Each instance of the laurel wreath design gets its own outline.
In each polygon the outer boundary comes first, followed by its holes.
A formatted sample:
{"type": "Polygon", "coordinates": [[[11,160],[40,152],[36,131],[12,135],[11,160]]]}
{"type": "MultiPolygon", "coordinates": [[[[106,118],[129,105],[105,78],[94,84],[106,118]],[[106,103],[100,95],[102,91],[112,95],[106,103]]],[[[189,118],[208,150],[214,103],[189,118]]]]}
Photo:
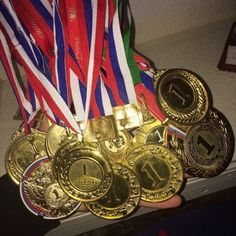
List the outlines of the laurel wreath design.
{"type": "MultiPolygon", "coordinates": [[[[93,191],[88,192],[84,192],[80,191],[73,186],[70,182],[69,177],[69,171],[72,164],[78,160],[81,156],[81,155],[86,156],[90,156],[93,158],[98,155],[94,152],[94,149],[83,147],[78,147],[78,146],[73,149],[72,150],[71,148],[69,152],[64,152],[62,155],[57,173],[58,179],[58,181],[61,187],[68,195],[77,200],[89,201],[98,199],[99,198],[108,191],[112,183],[112,171],[108,171],[104,174],[102,182],[98,188],[93,191]]],[[[109,165],[107,161],[103,160],[105,165],[106,161],[108,166],[109,165]]]]}
{"type": "Polygon", "coordinates": [[[223,114],[216,110],[217,109],[213,109],[209,111],[208,116],[206,119],[215,124],[219,126],[223,134],[226,146],[226,153],[225,158],[221,161],[217,167],[217,168],[209,170],[210,169],[205,169],[197,163],[194,159],[189,156],[187,156],[184,150],[184,144],[185,140],[183,140],[174,135],[169,135],[168,140],[168,147],[173,150],[179,154],[183,164],[186,173],[193,176],[200,177],[212,177],[217,175],[224,171],[230,163],[233,156],[235,146],[233,130],[229,123],[223,115],[223,114]]]}
{"type": "MultiPolygon", "coordinates": [[[[160,92],[160,88],[157,89],[157,101],[161,109],[166,115],[168,118],[177,122],[187,124],[192,124],[201,120],[206,115],[209,105],[208,99],[208,95],[206,90],[201,82],[197,77],[186,71],[184,71],[184,75],[188,81],[194,89],[193,90],[196,100],[195,104],[196,104],[194,108],[188,112],[181,112],[170,107],[162,96],[160,92]]],[[[160,86],[161,81],[157,84],[157,87],[159,83],[160,86]]]]}
{"type": "Polygon", "coordinates": [[[163,189],[155,191],[146,189],[141,186],[142,188],[142,192],[141,199],[150,201],[155,202],[166,200],[170,198],[179,191],[183,183],[183,169],[181,161],[178,159],[177,155],[168,148],[167,147],[149,144],[144,146],[138,147],[135,149],[133,151],[129,156],[128,161],[129,165],[134,168],[136,161],[146,155],[154,154],[158,156],[158,157],[162,157],[166,164],[167,164],[171,171],[171,176],[169,181],[166,187],[163,189]]]}

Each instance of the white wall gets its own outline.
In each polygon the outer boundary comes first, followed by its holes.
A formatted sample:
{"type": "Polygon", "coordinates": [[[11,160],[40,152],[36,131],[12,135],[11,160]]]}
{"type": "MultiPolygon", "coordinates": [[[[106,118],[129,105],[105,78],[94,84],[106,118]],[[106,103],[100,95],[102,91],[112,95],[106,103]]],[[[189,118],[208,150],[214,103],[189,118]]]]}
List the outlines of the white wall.
{"type": "Polygon", "coordinates": [[[134,17],[136,29],[136,42],[137,44],[154,39],[160,37],[176,33],[200,26],[208,24],[230,18],[236,18],[236,0],[130,0],[131,11],[132,11],[134,17]]]}

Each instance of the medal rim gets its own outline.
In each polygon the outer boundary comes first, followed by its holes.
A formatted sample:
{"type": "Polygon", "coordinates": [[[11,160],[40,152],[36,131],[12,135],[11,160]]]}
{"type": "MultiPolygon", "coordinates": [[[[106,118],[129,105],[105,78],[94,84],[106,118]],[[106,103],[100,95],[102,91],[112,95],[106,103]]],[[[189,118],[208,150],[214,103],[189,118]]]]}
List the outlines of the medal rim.
{"type": "MultiPolygon", "coordinates": [[[[36,160],[28,166],[23,175],[23,179],[20,183],[19,185],[20,193],[21,198],[24,204],[29,211],[35,215],[38,216],[42,217],[42,218],[51,220],[60,219],[67,217],[74,213],[80,206],[82,203],[78,201],[73,204],[73,210],[68,213],[69,214],[58,216],[52,216],[47,212],[43,210],[43,207],[40,208],[40,207],[34,205],[30,199],[31,198],[26,197],[26,194],[24,194],[24,178],[25,178],[31,174],[31,173],[39,168],[45,163],[51,163],[47,155],[36,160]]],[[[52,184],[59,183],[55,180],[52,184]]],[[[44,199],[46,204],[49,206],[45,199],[44,199]]],[[[71,200],[75,201],[72,199],[71,199],[71,200]]]]}
{"type": "MultiPolygon", "coordinates": [[[[136,196],[131,199],[135,198],[139,198],[137,199],[136,200],[136,204],[127,214],[120,216],[122,215],[114,216],[110,216],[103,213],[105,212],[112,213],[112,211],[117,210],[121,210],[125,207],[123,206],[129,204],[130,198],[131,200],[130,191],[129,192],[129,197],[126,201],[126,202],[121,205],[121,206],[113,208],[114,209],[105,207],[97,201],[100,199],[92,202],[86,202],[85,205],[89,210],[92,214],[101,218],[108,219],[112,219],[112,220],[125,218],[132,214],[137,208],[141,198],[141,186],[139,186],[140,191],[136,194],[140,196],[136,196]],[[95,203],[95,208],[99,208],[102,212],[102,214],[99,214],[95,212],[92,208],[92,207],[95,203]]],[[[117,163],[113,165],[113,172],[118,175],[116,172],[119,167],[127,169],[135,178],[137,183],[135,184],[139,183],[140,185],[138,178],[132,170],[132,169],[127,166],[122,164],[117,163]]],[[[129,187],[130,189],[131,187],[128,183],[129,187]]],[[[120,176],[124,179],[121,175],[120,176]]],[[[133,187],[136,188],[138,187],[133,187]]]]}
{"type": "Polygon", "coordinates": [[[219,111],[215,108],[214,108],[209,111],[208,115],[205,120],[197,124],[190,128],[186,134],[186,140],[184,143],[184,152],[188,163],[183,162],[184,166],[185,164],[186,173],[198,177],[213,177],[220,174],[221,173],[225,170],[231,161],[233,157],[234,149],[235,149],[234,134],[231,126],[229,122],[225,116],[219,111]],[[222,135],[223,143],[224,146],[226,146],[225,154],[224,158],[221,163],[221,165],[216,168],[212,168],[212,170],[210,167],[215,165],[206,165],[206,167],[203,165],[197,163],[194,158],[192,158],[190,153],[189,153],[188,148],[187,141],[189,133],[197,126],[199,126],[202,124],[210,124],[217,127],[217,131],[222,135]],[[219,118],[217,122],[217,119],[212,120],[210,117],[215,116],[219,118]],[[225,134],[228,134],[226,139],[230,140],[228,143],[223,137],[225,137],[225,134]],[[217,125],[221,125],[219,124],[225,124],[221,128],[217,125]],[[224,135],[224,130],[226,130],[224,135]],[[189,154],[189,159],[188,157],[187,159],[188,155],[189,154]]]}
{"type": "MultiPolygon", "coordinates": [[[[15,184],[19,185],[22,179],[24,171],[22,171],[16,166],[15,161],[12,157],[11,153],[13,154],[15,147],[13,146],[19,145],[22,143],[27,142],[27,135],[36,135],[36,139],[37,138],[42,141],[45,142],[45,140],[46,134],[43,132],[36,132],[36,130],[33,130],[32,133],[28,134],[23,134],[17,137],[10,142],[10,145],[9,145],[5,154],[5,167],[7,171],[8,174],[15,184]]],[[[34,158],[34,161],[33,160],[30,164],[37,160],[39,158],[34,158]]],[[[45,148],[45,152],[44,156],[46,154],[46,150],[45,148]]],[[[42,156],[38,157],[41,158],[42,156]]]]}
{"type": "MultiPolygon", "coordinates": [[[[105,195],[109,190],[111,186],[113,177],[113,173],[112,168],[108,160],[104,156],[102,153],[95,149],[91,147],[86,146],[86,144],[79,146],[76,147],[76,143],[74,148],[69,152],[65,152],[60,161],[60,168],[58,169],[57,178],[60,185],[63,190],[71,197],[76,200],[78,200],[82,202],[86,202],[96,200],[105,195]],[[88,157],[88,153],[92,153],[91,159],[92,158],[93,160],[95,156],[97,158],[100,160],[96,160],[100,165],[104,167],[105,166],[107,170],[102,169],[103,171],[103,177],[100,185],[94,190],[89,192],[85,191],[81,191],[76,188],[71,184],[68,182],[70,182],[69,177],[69,171],[71,167],[75,162],[81,158],[88,157]],[[105,179],[110,179],[110,181],[108,181],[108,187],[105,188],[104,184],[106,184],[105,179]],[[96,196],[96,193],[100,188],[104,191],[96,196]],[[76,151],[76,155],[73,157],[70,156],[76,151]],[[104,166],[100,164],[100,161],[103,161],[104,166]],[[87,155],[84,155],[84,151],[85,153],[87,155]],[[90,198],[87,196],[91,196],[90,198]]],[[[66,147],[69,148],[70,145],[66,147]]]]}
{"type": "Polygon", "coordinates": [[[212,97],[209,88],[201,77],[195,73],[191,71],[183,69],[168,69],[163,71],[159,73],[160,77],[156,81],[156,89],[155,87],[156,95],[156,101],[161,110],[169,119],[181,124],[190,125],[200,121],[206,116],[207,112],[212,106],[212,97]],[[187,79],[186,81],[192,89],[193,93],[195,94],[195,98],[196,102],[195,103],[197,107],[195,109],[187,110],[184,112],[179,111],[168,105],[168,104],[163,97],[161,90],[161,85],[165,82],[163,82],[168,74],[172,74],[174,73],[183,74],[183,77],[188,76],[188,78],[192,80],[191,82],[194,83],[194,87],[187,79]],[[197,94],[201,94],[201,99],[197,99],[197,94]],[[198,92],[193,88],[197,86],[198,92]]]}
{"type": "MultiPolygon", "coordinates": [[[[149,190],[144,188],[143,187],[141,182],[140,182],[142,190],[141,199],[145,201],[152,202],[161,202],[169,199],[179,192],[181,189],[183,185],[184,181],[184,170],[182,164],[182,163],[178,157],[178,155],[173,152],[168,148],[161,145],[148,144],[140,146],[139,146],[132,151],[127,158],[128,163],[131,167],[135,167],[135,162],[141,157],[145,156],[145,152],[149,151],[150,150],[155,150],[160,151],[158,150],[164,149],[161,151],[166,151],[173,157],[174,157],[177,162],[179,166],[178,167],[179,169],[175,172],[177,173],[180,180],[180,182],[175,180],[176,183],[179,183],[176,188],[175,192],[165,197],[157,197],[155,199],[147,196],[153,193],[157,194],[155,195],[157,196],[162,192],[167,190],[174,178],[174,175],[171,170],[169,161],[163,160],[167,165],[170,171],[170,178],[167,185],[168,187],[164,187],[162,190],[158,191],[149,190]]],[[[140,176],[134,171],[140,180],[140,176]]],[[[153,153],[151,152],[151,154],[155,154],[153,153]]]]}

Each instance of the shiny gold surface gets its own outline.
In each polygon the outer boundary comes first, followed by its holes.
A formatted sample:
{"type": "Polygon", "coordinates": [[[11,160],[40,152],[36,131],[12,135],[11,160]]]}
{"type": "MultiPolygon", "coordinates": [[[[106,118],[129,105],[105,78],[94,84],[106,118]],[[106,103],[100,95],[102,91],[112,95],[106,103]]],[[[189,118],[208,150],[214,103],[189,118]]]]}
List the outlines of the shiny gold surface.
{"type": "Polygon", "coordinates": [[[34,130],[33,132],[27,135],[22,135],[12,141],[9,146],[6,153],[5,158],[5,164],[7,172],[13,181],[18,185],[22,178],[22,175],[25,170],[33,161],[46,155],[45,142],[46,134],[42,132],[37,132],[34,130]]]}
{"type": "Polygon", "coordinates": [[[190,164],[193,168],[186,170],[191,174],[202,177],[209,177],[217,175],[223,171],[229,164],[233,156],[234,144],[234,137],[232,129],[230,125],[224,116],[219,111],[215,110],[210,111],[208,116],[205,121],[195,125],[191,128],[187,134],[186,139],[184,143],[184,149],[187,156],[190,164]]]}
{"type": "Polygon", "coordinates": [[[209,107],[209,95],[208,91],[201,78],[197,75],[189,71],[181,69],[169,69],[171,70],[161,71],[164,73],[161,73],[159,79],[156,80],[156,100],[159,106],[166,116],[170,119],[179,123],[186,124],[193,124],[203,119],[207,112],[209,107]]]}
{"type": "Polygon", "coordinates": [[[138,179],[135,175],[132,170],[125,166],[118,164],[113,165],[114,176],[112,185],[110,189],[106,195],[96,201],[90,202],[85,203],[86,207],[95,215],[107,219],[120,219],[126,217],[135,211],[138,205],[140,198],[141,194],[141,190],[140,185],[138,179]]]}
{"type": "Polygon", "coordinates": [[[196,124],[189,128],[184,139],[175,135],[168,135],[168,146],[179,154],[182,160],[183,165],[186,173],[193,176],[200,177],[210,177],[215,176],[219,174],[226,169],[230,162],[233,156],[234,150],[234,135],[231,127],[229,123],[222,113],[214,108],[212,108],[204,119],[200,122],[196,124]]]}
{"type": "Polygon", "coordinates": [[[137,142],[141,144],[157,144],[162,145],[166,144],[167,140],[167,133],[166,135],[167,130],[167,126],[163,124],[162,123],[160,120],[154,119],[153,118],[152,122],[144,123],[137,131],[137,133],[135,137],[135,142],[137,142]]]}
{"type": "Polygon", "coordinates": [[[141,108],[138,104],[128,104],[121,106],[113,107],[113,114],[115,118],[118,130],[128,129],[132,129],[138,127],[143,123],[143,119],[142,115],[141,108]]]}
{"type": "Polygon", "coordinates": [[[55,124],[52,124],[49,129],[46,136],[46,148],[48,155],[49,158],[52,159],[53,159],[57,150],[60,146],[61,145],[64,138],[64,136],[66,136],[67,135],[66,128],[55,124]]]}
{"type": "Polygon", "coordinates": [[[182,167],[181,163],[177,157],[177,155],[172,152],[167,148],[163,146],[148,144],[136,148],[132,152],[128,157],[128,162],[138,177],[142,188],[142,192],[141,199],[147,201],[154,202],[158,202],[166,200],[170,198],[179,191],[182,185],[184,176],[182,167]]]}
{"type": "Polygon", "coordinates": [[[107,140],[112,139],[114,139],[118,137],[118,132],[116,127],[116,123],[114,117],[115,116],[105,116],[103,117],[97,118],[88,120],[87,126],[86,130],[84,134],[84,140],[86,140],[86,142],[95,142],[107,140]]]}
{"type": "Polygon", "coordinates": [[[58,219],[63,218],[69,215],[75,211],[79,207],[80,203],[74,200],[65,194],[63,190],[61,189],[52,172],[51,162],[47,158],[44,158],[34,161],[30,166],[24,173],[22,182],[20,183],[21,195],[23,201],[27,208],[35,214],[43,217],[47,219],[58,219]]]}
{"type": "Polygon", "coordinates": [[[110,165],[106,158],[97,150],[93,148],[87,144],[82,143],[74,144],[72,149],[70,145],[66,145],[61,155],[60,164],[57,175],[59,183],[62,188],[68,195],[77,200],[84,202],[96,200],[106,194],[110,187],[112,183],[112,170],[110,165]]]}
{"type": "Polygon", "coordinates": [[[126,130],[123,130],[119,131],[119,136],[117,139],[113,139],[105,141],[100,143],[100,147],[101,151],[102,152],[106,155],[109,160],[116,163],[124,163],[127,155],[128,150],[132,144],[132,140],[133,138],[131,134],[127,131],[126,130]]]}

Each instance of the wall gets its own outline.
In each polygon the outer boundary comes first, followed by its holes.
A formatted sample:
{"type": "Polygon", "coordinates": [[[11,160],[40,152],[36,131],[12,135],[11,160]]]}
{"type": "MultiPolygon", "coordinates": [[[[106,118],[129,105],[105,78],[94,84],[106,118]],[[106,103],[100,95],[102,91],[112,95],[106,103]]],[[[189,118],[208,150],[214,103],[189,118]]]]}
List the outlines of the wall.
{"type": "Polygon", "coordinates": [[[160,37],[176,33],[204,25],[230,18],[236,18],[236,0],[130,0],[130,4],[132,13],[135,21],[136,31],[136,35],[135,39],[137,44],[154,39],[160,37]]]}

